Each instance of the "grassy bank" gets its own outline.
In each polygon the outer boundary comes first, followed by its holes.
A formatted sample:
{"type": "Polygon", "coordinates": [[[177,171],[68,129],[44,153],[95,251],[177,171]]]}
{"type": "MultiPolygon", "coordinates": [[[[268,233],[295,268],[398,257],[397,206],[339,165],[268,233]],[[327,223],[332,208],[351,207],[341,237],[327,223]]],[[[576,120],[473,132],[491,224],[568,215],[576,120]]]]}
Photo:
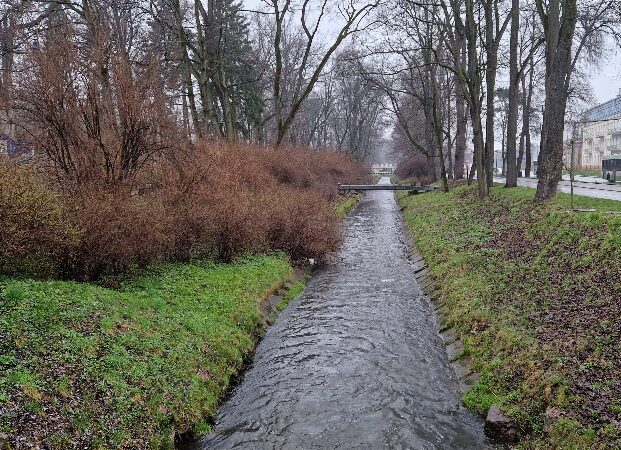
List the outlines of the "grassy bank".
{"type": "MultiPolygon", "coordinates": [[[[498,404],[505,413],[515,418],[524,437],[521,448],[596,449],[621,448],[621,284],[618,279],[621,272],[621,216],[596,213],[569,213],[569,196],[561,194],[545,206],[533,203],[534,190],[494,188],[489,199],[480,202],[473,188],[460,187],[447,194],[438,193],[400,197],[406,220],[417,248],[424,257],[441,290],[440,302],[445,327],[454,328],[464,344],[463,356],[481,376],[463,399],[468,407],[484,414],[492,404],[498,404]],[[544,430],[545,410],[561,417],[544,430]]],[[[621,211],[621,202],[577,197],[578,207],[621,211]]]]}
{"type": "Polygon", "coordinates": [[[174,433],[188,430],[205,431],[219,401],[226,392],[231,376],[237,372],[245,355],[252,351],[261,322],[260,303],[291,276],[292,270],[285,256],[258,256],[242,258],[231,264],[198,263],[161,265],[113,290],[87,283],[6,279],[0,280],[0,442],[4,439],[16,448],[19,443],[47,448],[172,448],[174,433]]]}
{"type": "Polygon", "coordinates": [[[352,210],[358,205],[364,196],[361,192],[356,192],[345,195],[339,196],[337,201],[333,205],[334,210],[340,218],[343,218],[352,210]]]}

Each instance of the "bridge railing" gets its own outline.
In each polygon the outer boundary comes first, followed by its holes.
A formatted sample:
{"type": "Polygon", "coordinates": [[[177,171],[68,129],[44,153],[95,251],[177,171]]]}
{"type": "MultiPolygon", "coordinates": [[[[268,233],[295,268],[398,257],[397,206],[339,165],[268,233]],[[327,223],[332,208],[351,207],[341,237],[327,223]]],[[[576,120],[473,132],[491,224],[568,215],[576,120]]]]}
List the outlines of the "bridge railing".
{"type": "Polygon", "coordinates": [[[339,184],[337,188],[341,191],[345,191],[354,190],[358,191],[377,190],[381,190],[396,191],[401,190],[417,192],[427,192],[436,190],[438,188],[435,186],[426,185],[420,186],[408,185],[386,184],[375,184],[359,185],[339,184]]]}

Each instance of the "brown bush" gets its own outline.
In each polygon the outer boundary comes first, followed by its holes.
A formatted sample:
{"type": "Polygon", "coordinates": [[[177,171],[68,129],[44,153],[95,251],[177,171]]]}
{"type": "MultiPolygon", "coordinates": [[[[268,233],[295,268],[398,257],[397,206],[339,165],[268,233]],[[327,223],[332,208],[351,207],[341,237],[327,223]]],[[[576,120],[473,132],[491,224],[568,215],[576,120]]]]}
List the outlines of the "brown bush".
{"type": "Polygon", "coordinates": [[[179,133],[168,112],[168,100],[161,85],[161,71],[157,60],[147,57],[135,69],[115,41],[106,42],[105,47],[75,45],[74,28],[69,27],[44,45],[33,49],[27,53],[27,68],[20,79],[15,91],[16,108],[39,157],[40,163],[45,165],[63,181],[65,190],[72,184],[78,189],[96,179],[100,184],[120,185],[135,177],[150,159],[176,145],[179,133]],[[103,58],[108,59],[106,75],[102,75],[103,58]]]}
{"type": "Polygon", "coordinates": [[[361,166],[357,164],[344,154],[330,151],[317,151],[306,149],[262,149],[266,154],[263,159],[263,163],[279,183],[304,189],[315,189],[329,200],[333,200],[338,196],[337,184],[353,184],[359,181],[363,181],[361,166]]]}
{"type": "Polygon", "coordinates": [[[263,204],[270,213],[268,227],[268,241],[271,248],[284,251],[294,259],[311,258],[320,259],[330,252],[335,251],[338,247],[340,240],[339,220],[330,205],[317,192],[282,186],[266,197],[263,204]]]}
{"type": "Polygon", "coordinates": [[[0,273],[11,274],[21,274],[29,276],[53,276],[56,270],[56,262],[66,246],[75,241],[76,233],[65,221],[65,210],[61,197],[46,185],[39,174],[31,167],[25,167],[0,159],[0,273]]]}
{"type": "MultiPolygon", "coordinates": [[[[181,146],[174,154],[154,160],[132,182],[110,185],[97,178],[80,184],[58,194],[35,182],[31,170],[21,169],[27,182],[5,170],[5,176],[29,193],[24,199],[9,205],[10,217],[23,216],[25,232],[15,234],[15,224],[3,227],[12,237],[13,258],[26,259],[26,255],[46,254],[63,277],[89,280],[165,260],[185,260],[197,257],[212,257],[227,261],[248,252],[284,251],[294,259],[321,258],[339,246],[339,220],[330,204],[337,195],[337,183],[351,183],[360,178],[360,168],[343,154],[297,149],[276,149],[218,143],[181,146]],[[39,234],[29,235],[32,229],[40,230],[39,234]],[[71,238],[66,230],[73,230],[71,238]],[[39,228],[31,223],[42,224],[39,228]]],[[[0,194],[6,204],[14,194],[6,194],[6,187],[0,194]]],[[[8,224],[7,213],[1,213],[0,223],[8,224]]]]}
{"type": "Polygon", "coordinates": [[[337,247],[339,235],[338,220],[329,203],[337,195],[336,182],[350,182],[360,176],[360,169],[344,155],[301,150],[278,150],[256,147],[217,145],[210,147],[199,146],[178,156],[164,169],[160,166],[155,179],[166,179],[170,182],[164,187],[169,204],[176,209],[175,215],[180,221],[176,224],[178,257],[210,255],[227,261],[242,253],[270,250],[283,250],[296,259],[307,257],[320,258],[337,247]]]}
{"type": "Polygon", "coordinates": [[[429,167],[428,165],[427,158],[421,154],[416,154],[410,158],[399,163],[395,171],[395,175],[402,180],[411,180],[423,184],[428,183],[430,179],[429,167]]]}
{"type": "Polygon", "coordinates": [[[127,189],[118,188],[113,191],[104,190],[95,185],[84,185],[80,192],[66,199],[71,206],[67,210],[67,218],[79,232],[79,239],[65,254],[61,264],[61,271],[65,277],[83,279],[94,279],[104,274],[118,273],[133,266],[144,267],[152,263],[168,259],[173,253],[175,241],[170,212],[165,206],[163,202],[155,197],[134,195],[127,189]]]}
{"type": "Polygon", "coordinates": [[[77,29],[66,23],[54,38],[24,54],[24,73],[15,86],[15,106],[27,135],[31,137],[39,166],[46,168],[48,181],[55,180],[55,192],[38,182],[27,169],[13,177],[6,171],[5,175],[11,184],[1,192],[0,236],[3,247],[0,271],[9,272],[15,260],[39,259],[68,278],[91,279],[164,260],[184,260],[194,257],[214,257],[228,261],[241,253],[283,250],[295,258],[319,258],[336,248],[339,237],[338,220],[330,205],[338,196],[337,183],[353,183],[360,179],[361,167],[343,153],[293,148],[267,148],[240,143],[206,142],[190,143],[173,115],[174,101],[163,91],[159,61],[145,53],[135,65],[116,41],[105,40],[105,27],[99,29],[104,39],[85,46],[76,44],[77,29]]]}

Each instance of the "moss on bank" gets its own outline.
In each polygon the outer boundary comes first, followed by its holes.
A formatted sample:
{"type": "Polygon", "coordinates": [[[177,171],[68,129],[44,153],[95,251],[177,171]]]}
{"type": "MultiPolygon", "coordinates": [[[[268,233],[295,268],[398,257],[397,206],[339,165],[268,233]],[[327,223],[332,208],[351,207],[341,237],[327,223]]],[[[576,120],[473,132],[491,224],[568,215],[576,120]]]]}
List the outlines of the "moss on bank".
{"type": "Polygon", "coordinates": [[[288,307],[290,302],[300,296],[304,291],[306,287],[307,282],[311,275],[310,270],[303,278],[296,281],[289,286],[282,296],[282,300],[278,303],[276,307],[277,311],[281,311],[288,307]]]}
{"type": "Polygon", "coordinates": [[[20,442],[50,448],[172,448],[175,433],[193,429],[201,433],[208,430],[207,423],[227,389],[231,376],[238,371],[245,356],[252,351],[261,320],[259,306],[262,300],[281,286],[293,273],[285,256],[254,256],[241,259],[230,265],[198,262],[190,264],[169,264],[150,269],[144,275],[113,290],[85,283],[7,279],[0,281],[0,436],[5,435],[14,447],[20,442]]]}
{"type": "MultiPolygon", "coordinates": [[[[460,187],[447,194],[435,193],[416,196],[400,196],[405,218],[416,246],[425,259],[441,290],[442,315],[446,327],[454,327],[464,344],[463,358],[468,358],[480,378],[463,399],[468,408],[484,413],[494,402],[516,420],[526,438],[519,444],[522,448],[559,449],[621,448],[621,356],[621,285],[618,281],[621,270],[621,216],[596,213],[569,213],[569,196],[561,194],[544,206],[533,202],[534,190],[526,188],[507,189],[495,187],[489,199],[480,202],[474,188],[460,187]],[[544,412],[551,405],[561,412],[561,419],[552,426],[549,433],[544,433],[544,412]]],[[[576,206],[621,212],[621,202],[577,197],[576,206]]]]}
{"type": "Polygon", "coordinates": [[[356,207],[363,197],[363,194],[354,192],[347,195],[341,196],[339,197],[338,201],[333,204],[333,207],[335,211],[340,218],[344,218],[348,213],[356,207]]]}

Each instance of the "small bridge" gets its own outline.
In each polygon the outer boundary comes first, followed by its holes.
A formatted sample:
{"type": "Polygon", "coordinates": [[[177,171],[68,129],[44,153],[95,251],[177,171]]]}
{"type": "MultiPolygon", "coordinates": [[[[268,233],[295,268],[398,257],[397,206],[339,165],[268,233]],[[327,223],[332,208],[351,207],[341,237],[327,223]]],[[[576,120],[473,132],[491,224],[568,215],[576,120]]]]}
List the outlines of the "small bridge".
{"type": "Polygon", "coordinates": [[[386,184],[353,185],[339,184],[337,188],[341,191],[345,191],[354,190],[358,191],[377,190],[384,190],[397,191],[399,190],[410,191],[413,193],[423,192],[427,192],[436,190],[436,186],[431,186],[427,185],[421,186],[406,185],[386,184]]]}

